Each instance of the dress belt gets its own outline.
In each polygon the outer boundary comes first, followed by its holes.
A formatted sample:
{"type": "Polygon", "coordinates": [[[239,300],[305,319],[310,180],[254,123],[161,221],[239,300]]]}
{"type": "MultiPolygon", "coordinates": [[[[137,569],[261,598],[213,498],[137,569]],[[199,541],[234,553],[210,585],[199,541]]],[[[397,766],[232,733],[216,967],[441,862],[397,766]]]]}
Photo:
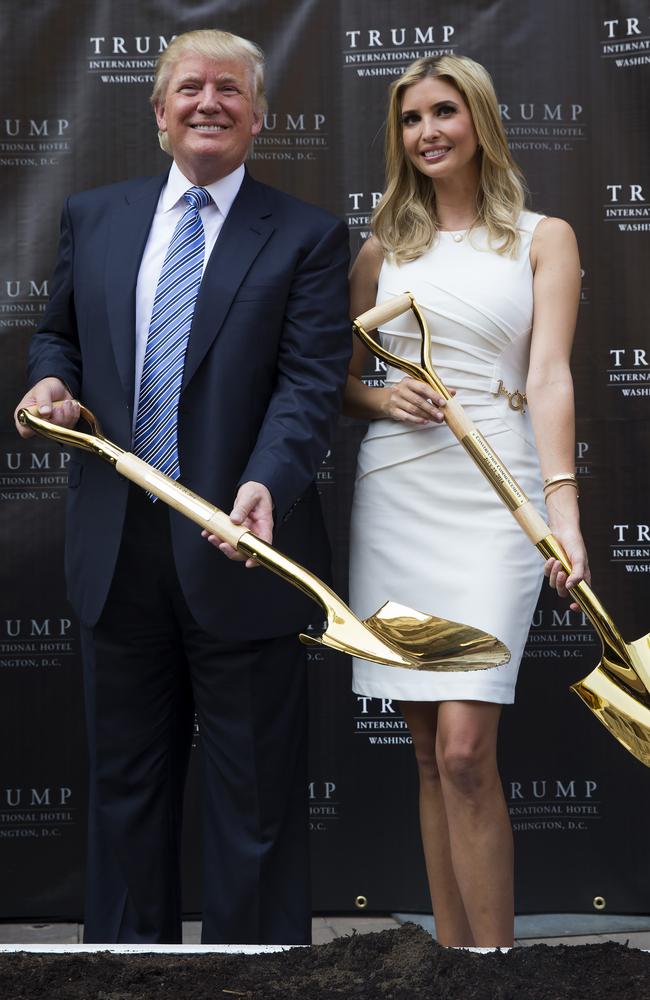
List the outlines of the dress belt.
{"type": "MultiPolygon", "coordinates": [[[[496,396],[503,396],[507,398],[509,407],[513,410],[525,413],[528,402],[526,394],[517,389],[513,391],[509,391],[505,386],[502,379],[493,378],[491,384],[489,391],[496,396]]],[[[484,384],[477,383],[467,387],[482,389],[484,392],[484,384]]],[[[400,379],[394,380],[385,380],[385,385],[391,385],[396,384],[400,379]]]]}
{"type": "Polygon", "coordinates": [[[516,411],[526,412],[527,399],[526,394],[517,389],[512,392],[505,388],[503,382],[500,378],[497,387],[491,391],[496,395],[502,395],[508,398],[508,403],[510,408],[516,411]]]}

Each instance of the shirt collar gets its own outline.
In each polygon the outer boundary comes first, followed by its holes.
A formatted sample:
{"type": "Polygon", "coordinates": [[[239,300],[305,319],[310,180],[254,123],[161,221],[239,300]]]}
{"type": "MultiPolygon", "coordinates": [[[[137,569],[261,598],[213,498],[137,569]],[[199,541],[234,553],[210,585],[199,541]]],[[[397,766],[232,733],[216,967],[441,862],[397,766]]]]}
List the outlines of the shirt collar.
{"type": "MultiPolygon", "coordinates": [[[[245,169],[243,163],[232,172],[219,180],[203,186],[209,193],[224,218],[226,217],[239,191],[245,175],[245,169]]],[[[170,170],[167,183],[162,194],[161,203],[162,212],[167,212],[175,206],[187,190],[194,186],[182,173],[174,160],[170,170]]]]}

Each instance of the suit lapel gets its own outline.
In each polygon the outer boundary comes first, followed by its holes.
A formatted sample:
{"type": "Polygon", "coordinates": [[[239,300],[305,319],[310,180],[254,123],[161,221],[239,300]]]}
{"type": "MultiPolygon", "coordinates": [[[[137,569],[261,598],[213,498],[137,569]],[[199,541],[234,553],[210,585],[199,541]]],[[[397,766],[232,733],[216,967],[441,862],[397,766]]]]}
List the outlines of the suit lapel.
{"type": "Polygon", "coordinates": [[[132,407],[134,396],[136,284],[141,261],[161,189],[167,177],[163,175],[148,180],[127,193],[114,211],[110,223],[106,263],[105,288],[111,338],[119,374],[126,398],[132,407]]]}
{"type": "Polygon", "coordinates": [[[212,252],[203,278],[195,309],[185,362],[182,389],[187,386],[221,329],[234,297],[254,261],[274,230],[270,208],[265,199],[263,187],[253,180],[247,173],[237,196],[228,214],[212,252]]]}

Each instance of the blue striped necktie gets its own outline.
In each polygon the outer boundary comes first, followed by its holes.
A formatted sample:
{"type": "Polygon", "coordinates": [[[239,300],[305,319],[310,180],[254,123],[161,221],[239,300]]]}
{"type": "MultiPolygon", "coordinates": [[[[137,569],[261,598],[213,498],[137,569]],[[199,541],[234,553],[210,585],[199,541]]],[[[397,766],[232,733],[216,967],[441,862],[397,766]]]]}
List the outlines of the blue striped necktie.
{"type": "Polygon", "coordinates": [[[180,477],[177,431],[177,417],[184,362],[195,304],[202,277],[205,248],[205,236],[199,210],[211,202],[211,196],[204,188],[194,186],[182,195],[188,205],[175,229],[168,247],[157,285],[143,364],[133,449],[136,455],[173,479],[180,477]]]}

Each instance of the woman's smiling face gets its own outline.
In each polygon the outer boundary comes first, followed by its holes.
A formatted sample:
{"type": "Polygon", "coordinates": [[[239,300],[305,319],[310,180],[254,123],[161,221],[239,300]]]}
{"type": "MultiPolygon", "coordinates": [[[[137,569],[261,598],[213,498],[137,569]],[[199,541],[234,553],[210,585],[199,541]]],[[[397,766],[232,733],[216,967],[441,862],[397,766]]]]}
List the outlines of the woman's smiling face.
{"type": "Polygon", "coordinates": [[[404,90],[401,109],[402,135],[406,154],[416,168],[434,181],[460,174],[469,169],[476,171],[478,140],[470,112],[461,94],[444,78],[429,76],[404,90]]]}

